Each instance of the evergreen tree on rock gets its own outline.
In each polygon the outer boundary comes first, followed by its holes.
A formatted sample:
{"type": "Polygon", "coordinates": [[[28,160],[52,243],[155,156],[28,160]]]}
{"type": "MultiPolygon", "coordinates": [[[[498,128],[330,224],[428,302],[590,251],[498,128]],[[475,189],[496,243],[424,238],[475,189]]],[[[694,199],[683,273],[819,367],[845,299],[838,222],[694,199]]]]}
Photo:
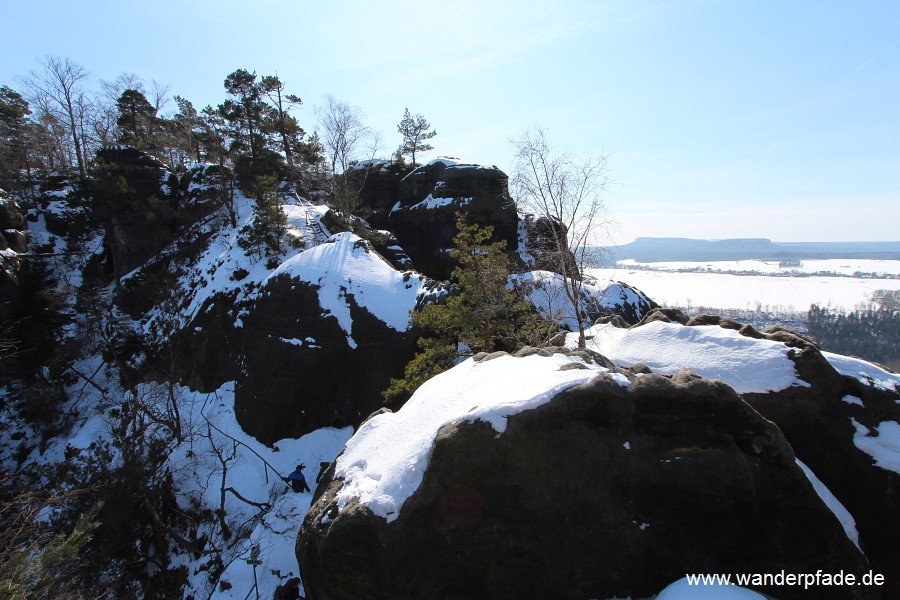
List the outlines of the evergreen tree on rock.
{"type": "Polygon", "coordinates": [[[126,89],[116,102],[118,113],[116,124],[119,130],[118,141],[123,144],[132,146],[139,149],[155,149],[155,135],[159,127],[159,122],[156,109],[141,92],[135,89],[126,89]]]}
{"type": "Polygon", "coordinates": [[[403,137],[403,141],[399,148],[400,155],[410,155],[413,168],[416,166],[416,153],[430,151],[434,147],[426,142],[436,136],[436,130],[433,129],[429,131],[430,123],[420,114],[412,116],[406,107],[403,119],[398,126],[398,131],[403,137]]]}
{"type": "Polygon", "coordinates": [[[445,303],[427,305],[412,315],[412,325],[427,332],[418,342],[421,351],[406,365],[404,379],[392,379],[390,387],[383,393],[388,401],[409,397],[423,382],[451,367],[460,357],[498,349],[515,350],[525,345],[539,343],[547,326],[539,320],[534,309],[515,290],[508,287],[510,272],[509,260],[503,240],[491,242],[494,227],[468,223],[464,215],[457,214],[459,233],[453,238],[456,246],[450,253],[456,264],[451,276],[459,292],[447,298],[445,303]]]}

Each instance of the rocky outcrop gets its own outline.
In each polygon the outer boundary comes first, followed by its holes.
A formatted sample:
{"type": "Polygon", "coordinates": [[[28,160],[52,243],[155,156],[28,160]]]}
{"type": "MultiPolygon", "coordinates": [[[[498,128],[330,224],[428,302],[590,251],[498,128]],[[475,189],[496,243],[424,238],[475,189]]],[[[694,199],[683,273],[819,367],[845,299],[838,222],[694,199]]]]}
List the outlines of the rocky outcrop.
{"type": "Polygon", "coordinates": [[[393,330],[356,303],[351,294],[347,296],[353,321],[353,347],[335,319],[323,316],[317,286],[282,276],[268,283],[255,301],[234,304],[231,296],[215,297],[199,312],[182,343],[183,373],[193,388],[212,391],[229,379],[235,379],[235,412],[243,430],[264,443],[270,444],[280,439],[297,437],[322,427],[356,426],[369,414],[382,405],[381,390],[388,388],[390,377],[402,377],[405,364],[415,352],[415,340],[410,334],[393,330]],[[235,326],[235,316],[240,313],[240,324],[235,326]]]}
{"type": "MultiPolygon", "coordinates": [[[[518,239],[518,218],[515,206],[508,192],[508,177],[498,168],[459,162],[454,159],[438,159],[411,172],[398,182],[396,193],[383,226],[392,231],[413,262],[416,269],[432,278],[443,280],[449,279],[452,268],[449,251],[454,246],[452,239],[457,233],[457,213],[465,213],[470,222],[493,227],[494,239],[504,241],[512,257],[517,257],[518,239]]],[[[387,205],[380,197],[369,201],[377,206],[387,205]]]]}
{"type": "MultiPolygon", "coordinates": [[[[524,229],[525,236],[524,243],[528,257],[524,257],[529,264],[529,268],[536,270],[543,270],[555,272],[560,272],[560,265],[559,248],[561,243],[565,247],[568,231],[566,226],[559,222],[543,216],[539,218],[531,214],[527,214],[522,217],[521,225],[524,229]]],[[[579,273],[574,256],[570,252],[566,258],[569,269],[575,273],[579,273]]]]}
{"type": "Polygon", "coordinates": [[[636,288],[623,282],[612,282],[603,290],[601,305],[588,313],[591,318],[597,320],[605,318],[609,320],[620,319],[616,322],[622,325],[634,325],[641,321],[648,313],[659,308],[656,302],[636,288]]]}
{"type": "Polygon", "coordinates": [[[194,167],[182,175],[179,181],[179,190],[181,194],[179,201],[179,224],[187,227],[218,210],[231,200],[236,192],[231,169],[226,167],[212,164],[202,164],[194,167]]]}
{"type": "Polygon", "coordinates": [[[182,231],[219,210],[233,199],[236,192],[230,169],[213,165],[198,165],[179,178],[159,159],[143,151],[127,146],[101,148],[97,153],[102,165],[94,182],[94,216],[105,229],[105,241],[111,269],[118,279],[156,256],[161,250],[177,239],[182,231]]]}
{"type": "MultiPolygon", "coordinates": [[[[402,377],[404,367],[416,350],[416,336],[408,330],[410,312],[420,300],[441,287],[412,272],[397,272],[368,242],[345,232],[282,263],[274,275],[257,268],[256,279],[237,268],[228,280],[229,290],[215,293],[198,305],[194,318],[165,342],[177,345],[178,360],[166,366],[167,354],[161,351],[154,369],[173,369],[191,388],[211,392],[230,380],[235,382],[235,412],[243,430],[266,444],[288,437],[295,438],[323,427],[355,426],[383,403],[382,393],[392,377],[402,377]]],[[[201,291],[210,276],[208,267],[197,272],[194,287],[201,291]]],[[[234,247],[227,241],[221,248],[234,247]]]]}
{"type": "Polygon", "coordinates": [[[4,190],[0,189],[0,251],[10,249],[17,253],[21,253],[25,251],[26,242],[24,232],[26,229],[26,222],[25,217],[16,204],[8,195],[4,190]]]}
{"type": "Polygon", "coordinates": [[[809,383],[809,387],[794,387],[766,394],[745,394],[746,401],[783,431],[798,457],[814,472],[855,518],[861,545],[873,570],[886,576],[884,598],[900,597],[900,555],[897,551],[897,541],[900,537],[900,480],[899,470],[873,465],[873,456],[862,449],[860,445],[867,440],[890,447],[891,442],[881,440],[878,431],[883,425],[900,423],[900,393],[865,381],[864,377],[839,373],[818,349],[810,346],[792,352],[791,357],[801,378],[809,383]]]}
{"type": "Polygon", "coordinates": [[[179,226],[176,195],[178,180],[161,161],[143,152],[127,146],[101,148],[97,154],[106,166],[94,181],[94,216],[102,225],[105,231],[105,243],[112,271],[117,280],[149,260],[175,239],[179,226]]]}
{"type": "MultiPolygon", "coordinates": [[[[414,490],[397,514],[385,519],[359,497],[338,503],[347,480],[334,477],[335,466],[322,480],[298,538],[297,554],[309,599],[374,598],[577,598],[650,597],[686,573],[840,571],[868,572],[867,562],[801,470],[786,437],[727,386],[684,370],[670,377],[621,371],[603,373],[554,395],[546,404],[507,417],[501,434],[486,421],[459,416],[438,430],[421,484],[405,478],[414,490]]],[[[783,599],[808,597],[801,588],[761,589],[783,599]]],[[[488,354],[476,368],[497,367],[498,378],[508,368],[488,354]]],[[[845,590],[830,588],[816,597],[847,598],[845,590]]],[[[879,598],[878,589],[858,589],[858,598],[879,598]]],[[[571,369],[597,368],[572,356],[571,369]]],[[[545,350],[546,358],[517,358],[513,360],[552,361],[553,352],[545,350]]],[[[485,401],[476,395],[461,404],[477,406],[485,401]]],[[[399,474],[385,471],[383,478],[392,479],[399,474]]]]}
{"type": "Polygon", "coordinates": [[[0,189],[0,325],[5,325],[8,318],[9,308],[14,299],[18,285],[16,273],[20,265],[20,259],[15,255],[26,251],[26,239],[24,231],[26,227],[26,222],[23,214],[15,203],[4,190],[0,189]]]}
{"type": "MultiPolygon", "coordinates": [[[[741,397],[764,417],[778,426],[800,460],[811,469],[855,519],[861,547],[874,571],[885,575],[884,597],[900,597],[900,557],[897,553],[895,540],[900,539],[900,521],[892,516],[900,512],[900,460],[885,461],[883,457],[897,455],[896,440],[890,434],[900,427],[900,378],[864,361],[821,352],[813,340],[780,326],[767,327],[763,332],[716,315],[698,315],[689,319],[678,311],[658,309],[651,312],[633,332],[658,321],[695,327],[712,326],[737,331],[728,335],[783,344],[782,351],[792,365],[797,379],[794,385],[744,391],[741,397]]],[[[671,345],[678,333],[677,326],[669,330],[667,338],[654,338],[657,345],[671,345]]],[[[727,342],[718,349],[710,344],[705,351],[713,355],[735,348],[727,342]]],[[[760,362],[752,380],[764,381],[767,375],[764,364],[760,362]]],[[[721,377],[726,380],[734,374],[723,369],[721,377]]],[[[626,361],[618,360],[617,364],[630,364],[631,356],[626,361]]]]}
{"type": "Polygon", "coordinates": [[[359,190],[359,203],[372,212],[368,220],[374,227],[381,228],[387,227],[389,213],[398,200],[399,196],[400,182],[410,171],[410,167],[387,160],[371,160],[358,162],[343,174],[352,190],[359,190]]]}

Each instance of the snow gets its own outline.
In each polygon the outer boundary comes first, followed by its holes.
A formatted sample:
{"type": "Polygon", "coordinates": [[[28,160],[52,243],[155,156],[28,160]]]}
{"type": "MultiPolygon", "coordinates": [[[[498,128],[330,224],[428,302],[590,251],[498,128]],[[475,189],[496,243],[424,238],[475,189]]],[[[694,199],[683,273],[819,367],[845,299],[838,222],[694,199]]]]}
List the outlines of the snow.
{"type": "Polygon", "coordinates": [[[437,164],[442,164],[450,168],[466,168],[489,169],[497,169],[496,165],[491,165],[481,164],[469,161],[465,161],[455,157],[441,156],[431,161],[425,166],[431,166],[437,164]]]}
{"type": "MultiPolygon", "coordinates": [[[[228,465],[227,484],[252,501],[271,504],[272,508],[255,527],[246,540],[235,549],[235,560],[228,565],[221,578],[233,586],[226,591],[217,586],[212,598],[243,600],[251,591],[253,583],[253,567],[248,561],[256,546],[261,564],[256,567],[261,597],[271,597],[280,580],[272,575],[276,571],[284,577],[298,575],[294,548],[297,533],[312,500],[312,493],[294,493],[278,477],[287,475],[300,462],[307,464],[305,474],[312,490],[320,462],[331,462],[352,433],[351,428],[337,429],[323,428],[300,438],[282,439],[269,448],[241,430],[234,413],[234,384],[230,381],[209,395],[180,388],[200,429],[205,431],[205,418],[211,424],[210,439],[200,438],[175,448],[168,461],[180,497],[199,497],[205,505],[214,510],[219,505],[222,473],[211,453],[210,443],[215,443],[229,455],[232,448],[236,450],[235,458],[228,465]]],[[[256,514],[256,509],[228,494],[226,508],[229,519],[248,519],[256,514]]],[[[190,569],[190,589],[203,590],[208,573],[187,562],[190,569]]]]}
{"type": "Polygon", "coordinates": [[[430,193],[425,199],[411,206],[409,210],[432,209],[453,205],[461,207],[471,203],[472,197],[453,198],[433,197],[430,193]]]}
{"type": "MultiPolygon", "coordinates": [[[[354,498],[358,498],[376,514],[390,522],[397,519],[404,502],[419,488],[439,430],[446,425],[461,421],[485,420],[501,435],[506,429],[507,417],[543,405],[564,389],[586,382],[607,370],[595,365],[586,365],[588,369],[558,370],[563,365],[575,362],[584,364],[579,358],[556,354],[550,357],[534,355],[522,358],[504,356],[480,362],[469,359],[424,383],[398,412],[377,415],[362,425],[337,461],[336,477],[345,479],[338,497],[338,505],[341,510],[354,498]]],[[[627,386],[627,379],[618,382],[627,386]]]]}
{"type": "MultiPolygon", "coordinates": [[[[705,378],[721,380],[740,393],[762,393],[782,390],[794,385],[809,386],[797,377],[793,361],[788,358],[789,348],[780,342],[744,337],[736,331],[715,326],[685,326],[675,323],[666,323],[657,321],[629,329],[622,329],[609,325],[597,325],[585,331],[586,336],[594,336],[587,343],[587,347],[605,356],[618,366],[627,367],[640,363],[661,374],[670,375],[688,367],[705,378]]],[[[577,333],[567,335],[567,346],[574,347],[577,343],[577,333]]]]}
{"type": "Polygon", "coordinates": [[[732,585],[725,585],[717,584],[703,585],[699,584],[691,585],[685,577],[666,587],[656,598],[656,600],[766,600],[764,596],[748,589],[732,585]]]}
{"type": "Polygon", "coordinates": [[[354,170],[371,170],[386,171],[394,162],[390,159],[368,159],[355,162],[348,168],[354,170]]]}
{"type": "Polygon", "coordinates": [[[868,428],[854,419],[850,419],[856,431],[853,440],[856,447],[873,458],[875,466],[900,474],[900,424],[895,421],[884,421],[877,426],[874,433],[868,428]]]}
{"type": "Polygon", "coordinates": [[[900,290],[900,279],[875,279],[844,277],[814,276],[795,277],[763,275],[738,275],[709,272],[692,273],[642,270],[620,268],[587,269],[586,272],[600,279],[618,280],[638,288],[659,304],[670,306],[701,306],[722,309],[753,309],[759,307],[792,312],[805,311],[813,304],[849,310],[870,300],[873,292],[880,290],[900,290]]]}
{"type": "Polygon", "coordinates": [[[839,521],[847,536],[860,551],[862,551],[859,542],[859,537],[855,521],[850,513],[808,466],[798,459],[795,459],[797,464],[809,480],[818,496],[839,521]]]}
{"type": "MultiPolygon", "coordinates": [[[[561,274],[549,271],[538,270],[511,275],[509,285],[518,287],[524,285],[529,287],[526,297],[537,309],[544,319],[553,320],[571,331],[577,330],[577,322],[572,304],[567,297],[561,274]]],[[[640,302],[640,297],[632,290],[611,281],[595,281],[591,282],[586,280],[583,284],[582,305],[587,313],[587,301],[595,302],[602,307],[612,308],[627,303],[636,304],[640,302]]]]}
{"type": "Polygon", "coordinates": [[[326,313],[335,317],[346,334],[351,347],[357,347],[352,335],[352,321],[349,302],[346,296],[352,295],[356,303],[393,329],[402,332],[409,328],[410,312],[415,306],[416,299],[423,282],[422,276],[411,277],[405,282],[404,274],[395,269],[375,252],[370,252],[360,237],[350,233],[341,233],[331,237],[328,242],[298,254],[283,263],[269,275],[266,281],[284,275],[319,286],[318,292],[319,302],[326,313]]]}
{"type": "Polygon", "coordinates": [[[673,261],[642,263],[633,259],[617,260],[617,265],[624,268],[637,267],[661,271],[696,270],[719,272],[742,272],[762,274],[781,274],[800,273],[804,274],[831,273],[838,275],[852,276],[858,273],[873,273],[881,275],[900,275],[900,260],[856,259],[826,259],[802,260],[800,266],[780,266],[782,261],[776,260],[700,261],[673,261]]]}
{"type": "Polygon", "coordinates": [[[871,363],[857,358],[822,351],[823,355],[837,372],[843,375],[855,378],[864,384],[888,391],[900,390],[900,375],[889,372],[871,363]]]}
{"type": "Polygon", "coordinates": [[[865,407],[860,397],[849,395],[845,395],[842,399],[843,402],[850,404],[857,405],[861,407],[865,407]]]}

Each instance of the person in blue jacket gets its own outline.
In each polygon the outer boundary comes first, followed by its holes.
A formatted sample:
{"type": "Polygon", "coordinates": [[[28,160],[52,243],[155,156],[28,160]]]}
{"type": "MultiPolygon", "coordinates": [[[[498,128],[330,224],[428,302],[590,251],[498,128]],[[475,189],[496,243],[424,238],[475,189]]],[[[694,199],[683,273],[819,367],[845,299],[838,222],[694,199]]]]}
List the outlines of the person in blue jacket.
{"type": "Polygon", "coordinates": [[[285,478],[282,479],[286,482],[290,484],[294,492],[309,492],[310,488],[307,484],[305,477],[302,471],[306,466],[302,464],[297,465],[296,469],[285,478]]]}

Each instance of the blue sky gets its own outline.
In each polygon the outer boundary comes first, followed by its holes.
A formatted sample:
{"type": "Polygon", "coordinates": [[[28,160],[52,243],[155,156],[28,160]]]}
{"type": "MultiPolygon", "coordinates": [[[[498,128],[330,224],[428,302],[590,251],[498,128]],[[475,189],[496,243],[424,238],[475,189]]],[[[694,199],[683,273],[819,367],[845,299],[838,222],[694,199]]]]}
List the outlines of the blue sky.
{"type": "Polygon", "coordinates": [[[707,238],[766,237],[779,241],[897,240],[900,220],[900,1],[857,2],[748,0],[578,1],[313,2],[302,0],[120,2],[35,0],[7,3],[0,82],[13,87],[46,53],[69,58],[91,71],[97,81],[129,72],[165,83],[200,108],[224,100],[223,78],[238,67],[279,76],[306,104],[297,117],[308,130],[316,126],[312,109],[326,93],[363,108],[369,126],[380,130],[390,151],[400,142],[396,128],[405,107],[426,117],[438,131],[431,157],[443,154],[498,166],[509,173],[513,150],[508,140],[530,124],[543,124],[556,146],[573,154],[607,154],[611,183],[605,197],[610,217],[620,224],[613,241],[627,242],[641,235],[707,238]]]}

